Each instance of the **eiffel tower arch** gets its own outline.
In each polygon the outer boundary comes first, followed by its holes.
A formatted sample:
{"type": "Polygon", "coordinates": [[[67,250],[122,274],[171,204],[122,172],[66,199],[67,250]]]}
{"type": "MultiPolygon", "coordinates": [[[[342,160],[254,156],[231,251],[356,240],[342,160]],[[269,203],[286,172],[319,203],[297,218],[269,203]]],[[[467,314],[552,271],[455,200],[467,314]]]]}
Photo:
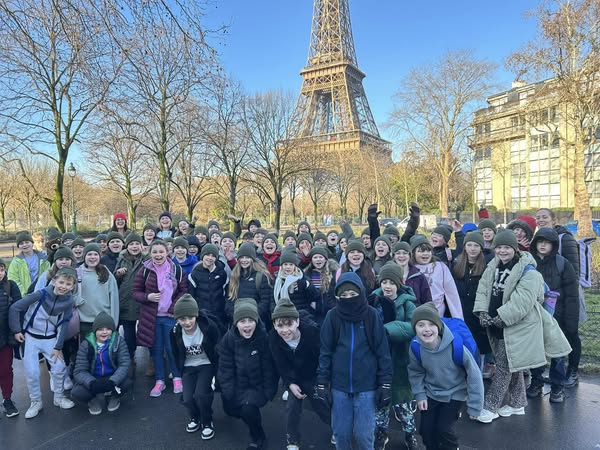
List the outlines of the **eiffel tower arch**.
{"type": "Polygon", "coordinates": [[[315,0],[314,4],[309,52],[306,66],[300,73],[303,78],[303,84],[293,113],[289,125],[287,145],[294,145],[302,151],[315,151],[326,154],[337,153],[340,161],[352,161],[355,165],[367,161],[391,162],[391,143],[381,138],[370,108],[362,82],[366,75],[358,67],[352,32],[348,0],[315,0]]]}

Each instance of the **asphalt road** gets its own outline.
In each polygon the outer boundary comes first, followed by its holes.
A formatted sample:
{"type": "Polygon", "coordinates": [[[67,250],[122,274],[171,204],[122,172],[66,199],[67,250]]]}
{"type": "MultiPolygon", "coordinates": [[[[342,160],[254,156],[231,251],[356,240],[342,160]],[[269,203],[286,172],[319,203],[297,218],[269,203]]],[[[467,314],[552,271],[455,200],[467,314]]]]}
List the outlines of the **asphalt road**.
{"type": "MultiPolygon", "coordinates": [[[[187,421],[186,410],[179,402],[179,396],[172,394],[170,386],[160,398],[150,398],[148,394],[154,381],[143,375],[146,361],[139,361],[138,376],[132,393],[124,397],[118,411],[91,417],[83,404],[66,411],[52,406],[52,398],[48,386],[48,374],[42,367],[42,383],[44,394],[44,409],[37,418],[26,420],[24,414],[29,404],[21,363],[15,360],[15,376],[16,388],[13,399],[22,414],[9,420],[3,414],[0,423],[0,449],[12,450],[29,449],[159,449],[245,449],[248,442],[247,429],[241,421],[224,416],[219,396],[215,395],[215,438],[209,441],[201,441],[199,432],[190,434],[185,431],[187,421]]],[[[564,404],[550,404],[546,395],[541,399],[531,400],[524,416],[497,419],[492,424],[486,425],[471,421],[463,416],[458,425],[462,449],[528,449],[589,449],[600,448],[600,427],[597,422],[600,409],[600,386],[598,377],[584,378],[578,387],[568,391],[568,398],[564,404]]],[[[263,409],[263,421],[269,441],[269,449],[285,449],[285,405],[279,396],[263,409]]],[[[305,449],[333,449],[329,443],[330,432],[307,407],[303,416],[301,430],[305,449]]],[[[403,436],[393,419],[388,449],[404,449],[403,436]]]]}

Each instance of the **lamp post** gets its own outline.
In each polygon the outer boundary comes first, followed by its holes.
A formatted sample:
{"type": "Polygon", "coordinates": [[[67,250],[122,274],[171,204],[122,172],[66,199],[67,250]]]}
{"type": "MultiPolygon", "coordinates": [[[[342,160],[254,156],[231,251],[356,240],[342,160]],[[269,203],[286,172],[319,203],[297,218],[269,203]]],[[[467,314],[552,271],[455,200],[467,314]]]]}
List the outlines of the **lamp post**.
{"type": "Polygon", "coordinates": [[[77,225],[76,220],[75,201],[74,196],[74,180],[77,173],[76,169],[72,162],[71,162],[68,168],[68,174],[71,179],[71,218],[72,220],[71,225],[71,229],[72,233],[76,233],[76,229],[77,225]]]}

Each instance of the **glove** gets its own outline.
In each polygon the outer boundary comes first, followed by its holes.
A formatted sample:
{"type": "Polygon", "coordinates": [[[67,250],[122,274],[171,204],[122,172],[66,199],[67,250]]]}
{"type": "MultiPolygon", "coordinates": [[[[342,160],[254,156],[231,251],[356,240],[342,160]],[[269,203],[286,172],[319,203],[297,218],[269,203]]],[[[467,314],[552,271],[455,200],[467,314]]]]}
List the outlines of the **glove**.
{"type": "Polygon", "coordinates": [[[378,410],[388,407],[391,403],[392,395],[391,384],[385,383],[378,387],[376,395],[376,405],[378,410]]]}
{"type": "Polygon", "coordinates": [[[483,328],[486,328],[492,326],[491,320],[492,320],[490,316],[487,312],[482,312],[479,314],[479,318],[480,324],[483,328]]]}
{"type": "Polygon", "coordinates": [[[416,202],[415,204],[414,201],[409,208],[409,216],[410,214],[411,218],[418,217],[420,216],[420,209],[416,202]]]}
{"type": "Polygon", "coordinates": [[[90,383],[90,389],[93,394],[99,394],[112,391],[115,386],[114,382],[108,378],[97,378],[90,383]]]}
{"type": "Polygon", "coordinates": [[[330,399],[329,386],[325,384],[317,384],[314,389],[314,391],[313,398],[324,403],[328,406],[330,406],[330,399]]]}
{"type": "Polygon", "coordinates": [[[377,218],[381,213],[381,211],[377,211],[378,206],[377,203],[372,203],[368,208],[368,217],[373,218],[377,218]]]}
{"type": "Polygon", "coordinates": [[[501,316],[497,316],[493,318],[490,323],[494,326],[499,328],[503,328],[506,326],[500,317],[501,316]]]}

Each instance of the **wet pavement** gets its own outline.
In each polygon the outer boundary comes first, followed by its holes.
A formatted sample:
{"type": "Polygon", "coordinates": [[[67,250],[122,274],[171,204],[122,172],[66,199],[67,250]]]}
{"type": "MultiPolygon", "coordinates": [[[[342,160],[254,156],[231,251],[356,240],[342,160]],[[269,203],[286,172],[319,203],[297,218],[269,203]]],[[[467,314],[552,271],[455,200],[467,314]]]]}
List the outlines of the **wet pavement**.
{"type": "MultiPolygon", "coordinates": [[[[47,371],[42,369],[42,387],[44,394],[44,409],[37,418],[25,420],[24,414],[29,404],[21,363],[15,360],[15,391],[13,399],[21,415],[8,419],[3,414],[0,423],[0,450],[39,449],[142,449],[245,449],[248,443],[247,429],[241,421],[224,416],[219,396],[215,395],[215,438],[209,441],[201,440],[199,432],[191,434],[184,431],[187,421],[186,410],[179,402],[179,395],[172,394],[170,385],[160,398],[150,398],[148,394],[154,381],[143,375],[144,361],[138,367],[138,376],[133,391],[125,396],[118,411],[91,417],[84,405],[78,405],[72,410],[60,410],[52,405],[52,398],[49,390],[47,371]]],[[[600,448],[600,376],[583,376],[578,387],[567,391],[567,401],[562,404],[549,404],[548,385],[543,398],[530,401],[525,415],[498,419],[487,425],[471,421],[464,417],[458,422],[461,450],[472,449],[589,449],[600,448]]],[[[262,410],[264,426],[269,440],[269,449],[285,449],[285,405],[279,396],[262,410]]],[[[329,429],[307,408],[303,416],[301,429],[304,449],[331,449],[329,429]]],[[[397,423],[392,420],[388,449],[404,449],[403,436],[397,423]]]]}

